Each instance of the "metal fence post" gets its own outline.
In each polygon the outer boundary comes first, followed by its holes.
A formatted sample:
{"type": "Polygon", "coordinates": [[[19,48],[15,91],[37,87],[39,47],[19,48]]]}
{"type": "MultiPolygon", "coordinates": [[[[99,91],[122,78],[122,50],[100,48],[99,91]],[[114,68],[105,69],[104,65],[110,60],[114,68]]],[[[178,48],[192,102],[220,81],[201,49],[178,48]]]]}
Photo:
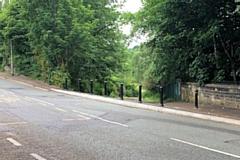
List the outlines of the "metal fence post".
{"type": "Polygon", "coordinates": [[[160,93],[160,103],[162,107],[164,106],[163,101],[163,89],[162,85],[159,89],[160,93]]]}
{"type": "Polygon", "coordinates": [[[121,83],[120,86],[120,99],[123,100],[123,83],[121,83]]]}
{"type": "Polygon", "coordinates": [[[139,85],[139,103],[142,103],[142,85],[139,85]]]}
{"type": "Polygon", "coordinates": [[[195,93],[195,107],[198,108],[198,90],[196,90],[195,93]]]}
{"type": "Polygon", "coordinates": [[[107,81],[104,81],[104,96],[107,97],[107,81]]]}

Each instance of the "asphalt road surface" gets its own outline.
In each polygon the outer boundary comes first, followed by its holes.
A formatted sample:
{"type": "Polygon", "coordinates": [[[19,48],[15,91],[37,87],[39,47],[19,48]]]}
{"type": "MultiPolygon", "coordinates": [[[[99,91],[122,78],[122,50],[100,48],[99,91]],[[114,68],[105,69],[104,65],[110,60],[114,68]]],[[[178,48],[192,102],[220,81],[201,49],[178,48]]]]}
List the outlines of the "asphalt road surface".
{"type": "Polygon", "coordinates": [[[233,160],[240,159],[240,127],[238,126],[196,119],[131,108],[62,94],[38,88],[34,88],[17,82],[0,79],[0,159],[3,160],[166,160],[227,160],[233,160]]]}

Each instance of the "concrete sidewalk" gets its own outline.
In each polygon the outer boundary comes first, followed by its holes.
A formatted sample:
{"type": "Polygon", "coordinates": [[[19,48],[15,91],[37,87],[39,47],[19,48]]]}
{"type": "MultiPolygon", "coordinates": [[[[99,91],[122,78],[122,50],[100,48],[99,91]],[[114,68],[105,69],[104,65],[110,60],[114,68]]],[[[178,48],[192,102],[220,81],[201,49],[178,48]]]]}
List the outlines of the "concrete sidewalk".
{"type": "Polygon", "coordinates": [[[240,109],[230,108],[221,106],[205,105],[199,104],[199,109],[195,108],[193,103],[179,102],[173,102],[164,104],[164,107],[161,107],[159,104],[155,103],[138,103],[138,101],[133,99],[122,100],[118,99],[104,97],[102,96],[92,95],[84,93],[73,92],[71,91],[62,90],[58,87],[49,85],[49,84],[38,81],[33,80],[27,77],[21,76],[12,76],[9,74],[4,73],[0,72],[0,78],[10,80],[21,83],[21,84],[31,86],[37,88],[42,88],[48,91],[53,90],[51,91],[59,92],[65,94],[77,96],[90,99],[95,100],[126,106],[136,108],[150,110],[159,112],[184,116],[203,119],[205,120],[209,120],[231,124],[240,125],[240,109]]]}

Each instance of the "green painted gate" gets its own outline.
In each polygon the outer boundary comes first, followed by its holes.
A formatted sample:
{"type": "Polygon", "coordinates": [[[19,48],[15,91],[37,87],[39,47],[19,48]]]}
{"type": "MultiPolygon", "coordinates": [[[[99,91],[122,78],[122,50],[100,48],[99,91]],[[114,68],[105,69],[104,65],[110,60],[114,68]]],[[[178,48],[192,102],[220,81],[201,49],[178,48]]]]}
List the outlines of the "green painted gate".
{"type": "Polygon", "coordinates": [[[176,101],[180,101],[181,97],[181,80],[177,80],[177,81],[170,83],[164,86],[163,87],[163,93],[165,97],[165,98],[169,99],[169,98],[174,100],[176,101]]]}

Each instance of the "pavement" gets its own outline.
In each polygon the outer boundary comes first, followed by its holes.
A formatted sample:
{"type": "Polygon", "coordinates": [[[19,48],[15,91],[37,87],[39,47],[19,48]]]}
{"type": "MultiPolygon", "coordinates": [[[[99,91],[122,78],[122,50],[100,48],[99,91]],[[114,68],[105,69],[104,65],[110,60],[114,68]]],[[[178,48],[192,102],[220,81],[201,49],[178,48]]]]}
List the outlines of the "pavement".
{"type": "Polygon", "coordinates": [[[22,76],[12,76],[8,73],[0,72],[0,78],[5,79],[26,85],[32,87],[43,90],[48,91],[53,91],[65,94],[86,98],[99,101],[121,105],[129,107],[142,109],[155,111],[158,112],[172,114],[189,117],[196,118],[218,122],[232,124],[236,125],[240,125],[240,109],[227,107],[228,106],[221,106],[213,105],[199,104],[199,108],[195,107],[194,103],[188,102],[172,102],[164,103],[164,107],[161,107],[159,103],[154,103],[144,102],[143,98],[143,103],[139,103],[137,99],[131,98],[124,98],[124,100],[95,95],[91,95],[86,93],[82,93],[64,90],[58,87],[50,85],[46,83],[40,81],[34,80],[28,77],[22,76]]]}

